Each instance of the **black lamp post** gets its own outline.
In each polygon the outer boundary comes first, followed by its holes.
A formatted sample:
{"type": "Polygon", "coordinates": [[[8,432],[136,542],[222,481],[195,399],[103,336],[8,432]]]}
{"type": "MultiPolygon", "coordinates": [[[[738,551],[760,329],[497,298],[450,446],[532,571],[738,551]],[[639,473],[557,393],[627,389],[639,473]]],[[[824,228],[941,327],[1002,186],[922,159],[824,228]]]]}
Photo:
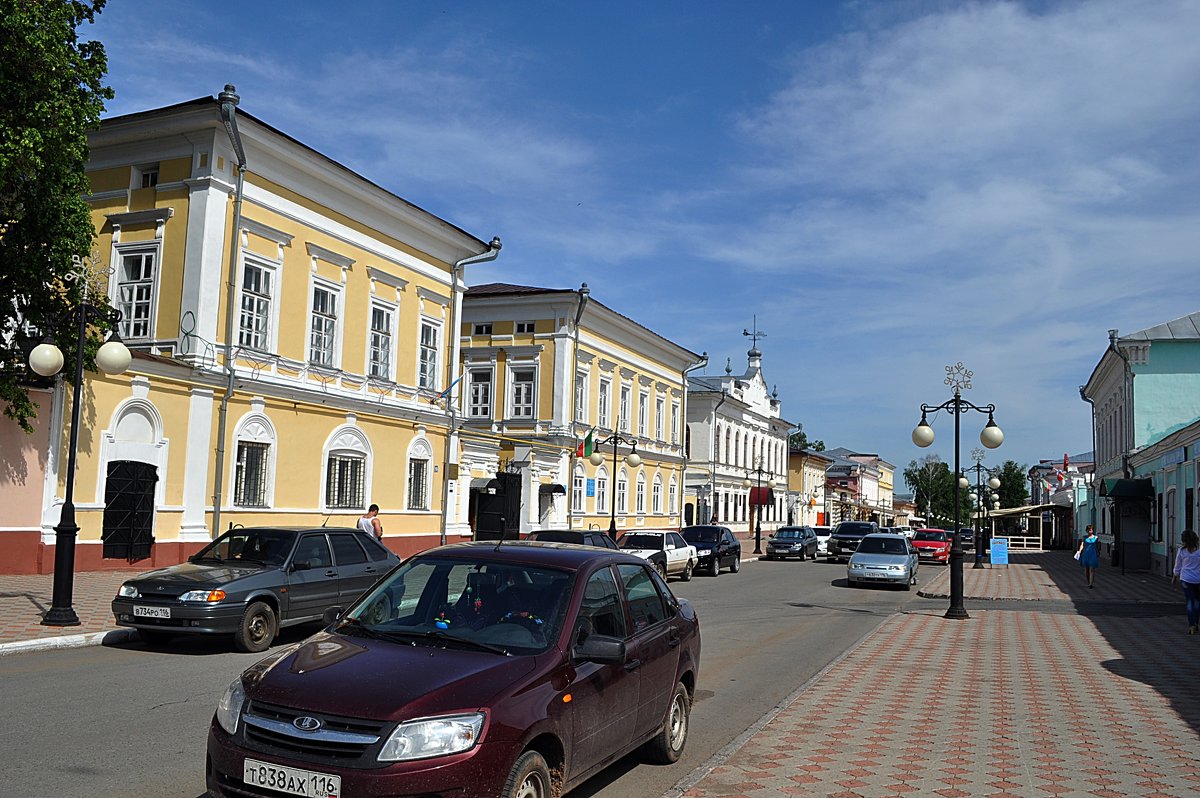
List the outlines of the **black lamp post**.
{"type": "Polygon", "coordinates": [[[933,443],[935,435],[927,420],[927,413],[948,410],[954,417],[954,468],[955,482],[954,505],[954,533],[952,537],[950,557],[951,594],[949,607],[944,617],[954,619],[965,619],[970,618],[963,605],[963,552],[960,532],[961,492],[969,483],[960,470],[959,452],[960,446],[960,416],[968,410],[988,413],[988,422],[980,434],[981,444],[990,449],[998,448],[1003,441],[1003,433],[993,420],[995,405],[978,406],[960,397],[962,389],[970,389],[973,372],[967,370],[961,361],[955,365],[945,367],[947,375],[944,383],[954,387],[954,394],[951,399],[939,405],[921,404],[922,419],[912,433],[912,441],[918,446],[924,448],[933,443]]]}
{"type": "Polygon", "coordinates": [[[985,535],[983,528],[983,521],[987,508],[988,497],[984,491],[985,484],[993,493],[1001,486],[1000,480],[995,476],[995,470],[986,467],[981,464],[986,454],[983,449],[976,448],[971,451],[971,457],[976,462],[974,466],[966,468],[965,471],[975,471],[976,490],[970,496],[973,507],[976,511],[975,546],[975,552],[973,569],[982,569],[984,552],[986,545],[986,541],[990,539],[990,531],[985,535]],[[988,482],[983,483],[983,476],[985,472],[989,477],[988,482]]]}
{"type": "MultiPolygon", "coordinates": [[[[90,259],[73,258],[79,271],[68,276],[69,281],[82,281],[82,300],[74,309],[74,320],[77,326],[72,408],[64,499],[59,524],[55,527],[56,539],[52,605],[40,623],[49,626],[77,626],[81,623],[73,607],[73,579],[76,537],[80,527],[76,524],[73,497],[80,421],[84,352],[89,322],[104,321],[113,326],[112,337],[98,349],[95,359],[97,366],[107,374],[113,375],[125,372],[132,356],[115,331],[122,314],[104,305],[91,304],[88,298],[91,285],[104,272],[98,268],[98,256],[92,255],[90,259]]],[[[52,343],[48,341],[37,345],[29,355],[29,367],[40,376],[49,377],[59,373],[64,364],[63,353],[52,343]]]]}
{"type": "Polygon", "coordinates": [[[619,445],[626,445],[631,447],[631,452],[623,458],[629,466],[636,468],[642,461],[636,450],[636,439],[622,437],[618,432],[614,431],[613,434],[595,443],[597,448],[589,457],[589,461],[596,466],[603,465],[604,457],[598,450],[600,446],[612,445],[613,449],[612,463],[613,467],[612,480],[612,491],[610,501],[610,519],[609,536],[615,540],[617,535],[617,528],[615,518],[615,513],[617,486],[617,461],[619,445]]]}
{"type": "Polygon", "coordinates": [[[763,468],[761,458],[753,468],[748,470],[748,475],[743,481],[743,487],[748,488],[754,484],[758,486],[755,494],[756,502],[755,544],[754,553],[761,554],[761,518],[763,502],[762,491],[762,483],[764,474],[768,477],[768,488],[773,489],[777,484],[769,470],[763,468]],[[754,474],[756,478],[755,484],[750,481],[749,474],[754,474]]]}

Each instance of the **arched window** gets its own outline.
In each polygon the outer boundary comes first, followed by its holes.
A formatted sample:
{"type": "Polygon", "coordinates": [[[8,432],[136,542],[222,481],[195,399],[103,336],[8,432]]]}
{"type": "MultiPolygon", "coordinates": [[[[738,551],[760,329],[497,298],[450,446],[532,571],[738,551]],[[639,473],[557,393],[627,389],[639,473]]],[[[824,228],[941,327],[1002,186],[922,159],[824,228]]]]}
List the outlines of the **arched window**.
{"type": "Polygon", "coordinates": [[[604,513],[610,509],[608,491],[609,493],[609,476],[605,468],[602,466],[597,469],[596,478],[595,513],[599,515],[604,513]]]}
{"type": "Polygon", "coordinates": [[[239,421],[234,434],[236,454],[232,476],[232,500],[234,505],[245,507],[270,507],[273,503],[273,490],[276,454],[276,432],[269,418],[263,413],[253,412],[246,415],[239,421]]]}
{"type": "Polygon", "coordinates": [[[325,444],[323,456],[324,464],[322,492],[324,510],[349,509],[360,510],[365,509],[367,487],[370,483],[372,463],[372,449],[364,432],[356,426],[344,425],[333,432],[325,444]]]}
{"type": "Polygon", "coordinates": [[[413,440],[409,447],[407,457],[408,463],[406,487],[406,506],[408,510],[428,511],[432,508],[430,496],[432,478],[431,465],[433,449],[429,442],[421,436],[413,440]]]}
{"type": "Polygon", "coordinates": [[[668,493],[668,513],[672,515],[676,514],[678,510],[678,488],[676,478],[672,476],[669,484],[668,493]]]}
{"type": "Polygon", "coordinates": [[[652,483],[651,502],[651,510],[654,515],[663,515],[662,493],[663,483],[660,475],[656,474],[652,483]]]}
{"type": "Polygon", "coordinates": [[[628,477],[626,472],[623,468],[617,477],[616,490],[616,500],[617,514],[624,515],[628,513],[628,477]]]}
{"type": "Polygon", "coordinates": [[[646,480],[644,474],[639,472],[636,482],[636,511],[638,515],[644,515],[646,512],[646,480]]]}
{"type": "Polygon", "coordinates": [[[585,497],[586,473],[582,464],[577,462],[572,479],[572,515],[583,515],[585,512],[585,497]]]}

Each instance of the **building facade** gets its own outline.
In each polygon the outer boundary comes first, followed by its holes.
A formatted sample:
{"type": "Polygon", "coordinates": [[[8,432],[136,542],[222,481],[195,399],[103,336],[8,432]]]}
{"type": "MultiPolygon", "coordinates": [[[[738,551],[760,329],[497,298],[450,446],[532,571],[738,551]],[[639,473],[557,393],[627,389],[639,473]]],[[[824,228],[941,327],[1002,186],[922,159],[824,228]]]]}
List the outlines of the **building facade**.
{"type": "Polygon", "coordinates": [[[684,429],[686,371],[704,362],[702,357],[603,305],[586,290],[554,289],[504,284],[473,285],[466,293],[461,338],[462,474],[469,482],[469,493],[460,501],[453,521],[454,531],[479,536],[516,536],[540,528],[662,529],[680,527],[685,460],[684,429]],[[625,458],[635,450],[639,462],[631,464],[625,458]],[[599,454],[595,465],[588,454],[599,454]]]}
{"type": "MultiPolygon", "coordinates": [[[[451,336],[461,295],[457,263],[494,256],[497,248],[381,188],[236,107],[234,94],[104,120],[90,137],[89,196],[109,301],[123,315],[118,330],[135,357],[124,375],[86,374],[75,496],[80,531],[75,559],[80,570],[177,563],[231,525],[278,524],[352,526],[370,503],[379,503],[388,546],[405,554],[439,542],[443,502],[454,502],[454,485],[445,481],[454,450],[449,413],[436,401],[451,379],[451,336]],[[126,506],[143,507],[142,512],[116,512],[126,506]]],[[[13,572],[50,571],[65,482],[70,392],[60,378],[40,411],[47,427],[39,505],[5,521],[0,560],[13,572]]]]}
{"type": "Polygon", "coordinates": [[[788,459],[788,510],[787,523],[799,525],[829,525],[829,520],[826,499],[826,472],[829,466],[833,464],[833,459],[818,452],[802,449],[790,449],[788,459]]]}

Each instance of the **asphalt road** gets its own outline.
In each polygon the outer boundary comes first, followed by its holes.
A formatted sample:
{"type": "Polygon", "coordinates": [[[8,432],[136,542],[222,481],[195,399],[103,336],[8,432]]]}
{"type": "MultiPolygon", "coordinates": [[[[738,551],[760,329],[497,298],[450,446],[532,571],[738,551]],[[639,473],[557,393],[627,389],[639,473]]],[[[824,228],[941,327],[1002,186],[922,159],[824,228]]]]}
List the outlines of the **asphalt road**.
{"type": "MultiPolygon", "coordinates": [[[[2,794],[55,797],[120,795],[124,798],[196,798],[204,795],[204,745],[212,710],[227,684],[259,655],[234,653],[224,641],[180,638],[167,649],[133,645],[68,649],[0,658],[6,720],[0,731],[0,771],[4,771],[2,794]]],[[[923,607],[936,605],[912,592],[884,588],[850,589],[844,587],[844,564],[757,561],[744,563],[741,573],[670,582],[678,594],[693,601],[701,617],[703,641],[702,670],[687,749],[681,761],[669,767],[643,766],[633,754],[574,791],[570,798],[659,797],[833,661],[892,612],[911,604],[923,607]]],[[[302,639],[311,629],[286,631],[282,643],[302,639]]]]}

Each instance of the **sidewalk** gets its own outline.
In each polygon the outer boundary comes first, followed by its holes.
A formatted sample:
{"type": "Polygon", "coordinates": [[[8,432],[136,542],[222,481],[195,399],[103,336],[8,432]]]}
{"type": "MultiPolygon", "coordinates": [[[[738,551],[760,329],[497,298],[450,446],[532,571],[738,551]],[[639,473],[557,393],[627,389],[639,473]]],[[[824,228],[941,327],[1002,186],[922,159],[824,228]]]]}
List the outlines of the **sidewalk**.
{"type": "Polygon", "coordinates": [[[75,573],[73,581],[72,604],[81,623],[78,627],[52,627],[39,625],[42,617],[53,604],[53,575],[0,575],[0,655],[47,649],[113,642],[133,637],[133,630],[119,629],[114,624],[110,604],[121,583],[144,570],[88,572],[75,573]]]}
{"type": "MultiPolygon", "coordinates": [[[[1060,798],[1177,797],[1200,795],[1200,636],[1187,636],[1181,592],[1161,577],[1101,567],[1090,590],[1070,552],[1012,553],[1012,566],[975,570],[965,561],[964,588],[970,620],[943,619],[944,608],[893,616],[710,761],[677,784],[667,795],[687,798],[809,796],[856,798],[903,796],[1025,798],[1044,796],[1060,798]]],[[[922,568],[922,596],[949,597],[949,568],[922,568]]]]}

